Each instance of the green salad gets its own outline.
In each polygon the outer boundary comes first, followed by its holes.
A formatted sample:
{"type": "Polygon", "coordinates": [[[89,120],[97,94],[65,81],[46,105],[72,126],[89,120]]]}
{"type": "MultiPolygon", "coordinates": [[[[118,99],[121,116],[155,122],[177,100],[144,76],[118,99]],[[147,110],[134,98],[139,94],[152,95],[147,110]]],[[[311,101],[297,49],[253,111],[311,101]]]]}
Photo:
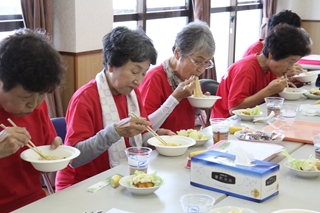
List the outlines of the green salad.
{"type": "Polygon", "coordinates": [[[291,167],[298,170],[307,171],[320,171],[320,160],[318,159],[317,159],[311,155],[310,155],[308,159],[296,159],[290,156],[290,155],[285,149],[284,151],[283,149],[282,154],[287,157],[289,164],[290,162],[291,167]]]}

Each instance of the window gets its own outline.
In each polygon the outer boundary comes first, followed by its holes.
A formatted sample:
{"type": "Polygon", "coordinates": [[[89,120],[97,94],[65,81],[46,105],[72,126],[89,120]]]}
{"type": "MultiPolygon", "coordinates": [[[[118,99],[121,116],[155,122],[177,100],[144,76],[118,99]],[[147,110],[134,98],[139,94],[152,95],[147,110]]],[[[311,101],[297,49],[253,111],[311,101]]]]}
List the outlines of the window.
{"type": "Polygon", "coordinates": [[[24,27],[22,15],[20,0],[0,0],[0,40],[5,37],[13,33],[14,30],[19,28],[24,27]]]}
{"type": "MultiPolygon", "coordinates": [[[[216,42],[215,62],[217,74],[217,79],[219,82],[222,76],[230,65],[241,58],[247,48],[252,44],[259,39],[261,21],[262,19],[262,0],[211,0],[211,8],[210,27],[216,42]],[[250,26],[249,30],[247,26],[250,26]]],[[[160,1],[150,0],[113,0],[114,18],[114,27],[122,25],[134,28],[138,25],[142,27],[146,33],[153,41],[158,53],[157,65],[172,55],[172,48],[176,34],[192,19],[192,0],[164,0],[160,1]]]]}

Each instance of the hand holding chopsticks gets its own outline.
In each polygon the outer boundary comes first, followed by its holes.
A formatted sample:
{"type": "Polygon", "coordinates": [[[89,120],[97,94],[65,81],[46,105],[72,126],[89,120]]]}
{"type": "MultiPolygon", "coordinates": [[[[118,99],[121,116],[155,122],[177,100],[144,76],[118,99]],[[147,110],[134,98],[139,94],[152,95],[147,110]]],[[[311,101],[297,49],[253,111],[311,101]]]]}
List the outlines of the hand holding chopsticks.
{"type": "MultiPolygon", "coordinates": [[[[40,150],[38,150],[34,143],[30,140],[29,140],[28,144],[26,144],[27,146],[38,154],[44,159],[46,159],[46,156],[42,154],[40,150]]],[[[9,121],[12,126],[17,127],[17,126],[10,118],[6,119],[9,121]]],[[[5,129],[7,127],[3,124],[0,125],[0,126],[5,129]]]]}
{"type": "MultiPolygon", "coordinates": [[[[154,130],[148,126],[146,126],[147,130],[148,131],[155,137],[164,145],[168,145],[167,144],[154,130]]],[[[140,119],[140,117],[134,113],[132,112],[130,115],[131,117],[140,119]]]]}

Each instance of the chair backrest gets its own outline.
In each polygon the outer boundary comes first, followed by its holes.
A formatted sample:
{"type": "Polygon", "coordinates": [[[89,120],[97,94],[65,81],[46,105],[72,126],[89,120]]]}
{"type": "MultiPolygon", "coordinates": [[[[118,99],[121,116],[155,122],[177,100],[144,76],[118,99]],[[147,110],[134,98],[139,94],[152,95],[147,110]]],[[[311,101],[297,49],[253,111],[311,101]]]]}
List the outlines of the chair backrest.
{"type": "Polygon", "coordinates": [[[211,95],[216,95],[216,94],[219,84],[220,83],[212,79],[200,79],[199,81],[201,85],[201,88],[203,93],[208,92],[210,92],[211,95]]]}
{"type": "Polygon", "coordinates": [[[54,118],[51,118],[51,120],[54,126],[57,133],[57,135],[61,137],[63,142],[64,142],[66,133],[66,124],[65,117],[58,117],[54,118]]]}

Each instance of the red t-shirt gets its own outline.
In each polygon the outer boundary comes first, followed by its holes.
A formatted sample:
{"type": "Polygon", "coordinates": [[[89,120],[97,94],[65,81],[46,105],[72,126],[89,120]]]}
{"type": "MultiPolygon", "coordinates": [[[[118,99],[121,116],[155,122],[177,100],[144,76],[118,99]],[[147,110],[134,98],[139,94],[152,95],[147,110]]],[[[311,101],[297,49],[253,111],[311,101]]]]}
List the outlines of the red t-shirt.
{"type": "MultiPolygon", "coordinates": [[[[89,83],[78,89],[70,100],[66,115],[67,129],[67,133],[65,139],[65,145],[74,146],[79,142],[87,139],[93,136],[98,132],[103,129],[102,111],[96,81],[92,79],[89,83]]],[[[73,168],[69,166],[63,170],[57,172],[56,181],[56,192],[72,185],[109,169],[110,169],[108,151],[106,151],[91,162],[77,168],[73,168]]],[[[126,96],[123,95],[113,96],[113,97],[116,104],[120,119],[126,118],[128,117],[128,113],[126,96]]],[[[141,103],[140,91],[136,88],[135,90],[139,105],[141,117],[147,118],[147,115],[141,103]]],[[[126,146],[129,147],[129,142],[128,138],[125,138],[126,146]]]]}
{"type": "MultiPolygon", "coordinates": [[[[17,152],[11,155],[0,159],[0,212],[10,212],[14,210],[37,200],[46,196],[45,192],[42,189],[42,183],[40,180],[40,172],[34,169],[31,163],[25,161],[20,158],[20,153],[29,148],[26,146],[17,151],[17,152]]],[[[1,123],[7,126],[12,126],[7,120],[9,117],[18,127],[25,127],[30,134],[32,142],[37,146],[49,144],[53,141],[56,136],[56,133],[48,115],[48,110],[45,101],[30,114],[25,116],[19,117],[14,116],[8,113],[1,108],[0,109],[0,123],[1,123]]]]}
{"type": "MultiPolygon", "coordinates": [[[[168,82],[167,76],[163,68],[162,64],[155,67],[148,71],[145,78],[143,82],[139,87],[143,103],[148,114],[149,115],[160,108],[161,106],[173,92],[172,88],[168,82]]],[[[169,129],[174,132],[178,131],[182,129],[190,129],[194,128],[195,121],[195,117],[194,108],[190,104],[187,98],[181,100],[165,121],[161,126],[161,128],[169,129]]]]}
{"type": "Polygon", "coordinates": [[[210,118],[226,118],[230,116],[229,109],[233,108],[243,102],[244,99],[253,95],[258,92],[262,89],[266,87],[275,78],[271,72],[265,73],[263,72],[255,55],[251,55],[242,59],[230,66],[227,72],[223,77],[219,85],[217,92],[217,96],[221,96],[222,99],[217,100],[213,107],[213,109],[210,118]]]}
{"type": "Polygon", "coordinates": [[[256,42],[249,47],[246,51],[243,56],[243,58],[249,55],[256,54],[260,54],[262,52],[264,45],[262,42],[265,40],[263,39],[258,39],[260,40],[256,42]]]}

